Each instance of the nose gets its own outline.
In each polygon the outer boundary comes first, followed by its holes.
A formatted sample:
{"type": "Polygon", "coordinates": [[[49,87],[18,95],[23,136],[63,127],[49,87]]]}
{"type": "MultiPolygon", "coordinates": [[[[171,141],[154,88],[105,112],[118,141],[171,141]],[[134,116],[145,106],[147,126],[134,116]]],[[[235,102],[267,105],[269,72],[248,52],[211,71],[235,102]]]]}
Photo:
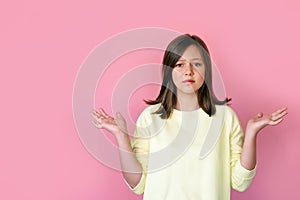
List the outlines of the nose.
{"type": "Polygon", "coordinates": [[[185,73],[184,71],[185,75],[190,76],[194,74],[193,69],[193,67],[191,63],[188,63],[186,66],[185,73]]]}

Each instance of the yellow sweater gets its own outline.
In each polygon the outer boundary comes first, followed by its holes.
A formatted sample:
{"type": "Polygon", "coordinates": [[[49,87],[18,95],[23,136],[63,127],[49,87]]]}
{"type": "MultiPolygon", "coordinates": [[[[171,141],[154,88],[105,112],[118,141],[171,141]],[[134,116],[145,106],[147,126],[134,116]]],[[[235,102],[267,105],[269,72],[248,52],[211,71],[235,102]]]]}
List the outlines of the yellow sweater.
{"type": "Polygon", "coordinates": [[[230,200],[230,188],[240,191],[246,190],[250,184],[256,172],[256,168],[250,171],[244,168],[240,163],[240,156],[244,138],[244,134],[236,113],[231,108],[226,105],[216,105],[216,114],[210,117],[201,109],[193,111],[180,111],[174,109],[169,119],[165,120],[161,119],[158,114],[152,114],[161,104],[148,106],[140,115],[137,121],[134,136],[131,142],[133,150],[137,158],[143,167],[143,174],[139,183],[133,189],[128,185],[135,193],[140,194],[144,193],[144,200],[230,200]]]}

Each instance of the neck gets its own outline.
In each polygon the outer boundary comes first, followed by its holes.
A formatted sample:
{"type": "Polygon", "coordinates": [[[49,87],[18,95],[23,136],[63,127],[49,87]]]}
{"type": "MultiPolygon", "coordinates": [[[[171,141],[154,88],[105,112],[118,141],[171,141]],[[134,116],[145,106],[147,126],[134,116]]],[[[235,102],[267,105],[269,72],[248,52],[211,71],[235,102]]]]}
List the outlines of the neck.
{"type": "Polygon", "coordinates": [[[177,101],[176,108],[177,110],[186,111],[192,111],[200,108],[198,101],[197,95],[195,94],[184,94],[178,95],[177,93],[177,101]]]}

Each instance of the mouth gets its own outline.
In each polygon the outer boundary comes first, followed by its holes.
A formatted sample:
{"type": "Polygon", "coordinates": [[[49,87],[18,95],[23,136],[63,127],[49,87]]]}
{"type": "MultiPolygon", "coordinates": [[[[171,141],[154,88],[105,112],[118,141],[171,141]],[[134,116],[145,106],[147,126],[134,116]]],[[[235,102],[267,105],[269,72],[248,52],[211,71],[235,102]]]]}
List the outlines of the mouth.
{"type": "Polygon", "coordinates": [[[194,83],[195,81],[191,79],[186,79],[188,80],[184,80],[183,83],[194,83]]]}

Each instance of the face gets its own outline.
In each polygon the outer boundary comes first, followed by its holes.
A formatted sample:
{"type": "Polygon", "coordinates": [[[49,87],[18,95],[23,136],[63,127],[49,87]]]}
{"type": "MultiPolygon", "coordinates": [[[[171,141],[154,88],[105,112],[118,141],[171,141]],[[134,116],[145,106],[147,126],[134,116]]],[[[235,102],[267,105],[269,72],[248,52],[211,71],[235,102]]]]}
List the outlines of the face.
{"type": "Polygon", "coordinates": [[[185,50],[183,54],[180,58],[175,65],[174,69],[172,71],[172,75],[173,81],[177,89],[177,95],[188,94],[193,94],[202,86],[204,82],[205,68],[204,62],[201,55],[199,50],[198,49],[195,45],[191,45],[185,50]]]}

